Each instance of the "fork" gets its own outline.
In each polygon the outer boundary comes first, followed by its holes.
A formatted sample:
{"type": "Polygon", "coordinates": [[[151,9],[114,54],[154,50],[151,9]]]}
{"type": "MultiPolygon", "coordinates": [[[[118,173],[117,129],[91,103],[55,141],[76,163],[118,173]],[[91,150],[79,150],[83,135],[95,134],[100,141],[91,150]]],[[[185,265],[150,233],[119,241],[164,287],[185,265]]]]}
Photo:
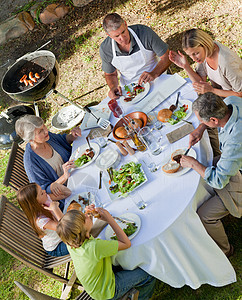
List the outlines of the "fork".
{"type": "Polygon", "coordinates": [[[136,223],[132,221],[127,220],[119,217],[113,216],[113,218],[121,222],[122,223],[127,223],[125,224],[129,223],[133,225],[137,224],[136,223]]]}
{"type": "Polygon", "coordinates": [[[93,149],[90,144],[90,142],[88,136],[86,138],[89,148],[89,151],[93,150],[93,149]]]}

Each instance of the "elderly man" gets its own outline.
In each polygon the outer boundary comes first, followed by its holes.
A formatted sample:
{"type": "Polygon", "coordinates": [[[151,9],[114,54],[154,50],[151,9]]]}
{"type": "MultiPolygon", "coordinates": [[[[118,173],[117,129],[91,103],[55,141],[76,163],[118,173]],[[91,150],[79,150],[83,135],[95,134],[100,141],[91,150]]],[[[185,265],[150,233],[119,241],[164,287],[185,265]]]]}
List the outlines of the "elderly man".
{"type": "Polygon", "coordinates": [[[117,99],[122,93],[121,88],[119,85],[117,69],[120,73],[120,82],[122,86],[133,82],[137,82],[140,84],[152,81],[159,76],[169,67],[170,63],[168,56],[168,45],[162,41],[156,33],[149,27],[142,25],[132,25],[128,27],[126,22],[117,13],[111,13],[106,16],[103,21],[103,27],[108,36],[102,43],[100,49],[100,55],[102,59],[102,68],[104,72],[106,81],[110,89],[108,96],[112,99],[117,99]],[[161,59],[158,61],[158,56],[161,59]]]}
{"type": "Polygon", "coordinates": [[[242,176],[240,172],[242,168],[242,98],[233,96],[227,97],[224,101],[218,96],[212,93],[206,93],[198,97],[198,98],[193,104],[193,110],[201,123],[190,135],[189,147],[193,145],[200,140],[205,129],[209,127],[214,128],[218,128],[218,133],[220,145],[221,156],[214,159],[214,165],[210,167],[206,167],[193,158],[188,156],[182,156],[181,161],[181,166],[192,168],[200,174],[208,184],[214,188],[215,195],[207,201],[198,209],[198,213],[206,229],[209,234],[228,257],[233,254],[233,246],[229,242],[220,219],[229,214],[229,213],[236,217],[241,217],[242,205],[242,176]]]}

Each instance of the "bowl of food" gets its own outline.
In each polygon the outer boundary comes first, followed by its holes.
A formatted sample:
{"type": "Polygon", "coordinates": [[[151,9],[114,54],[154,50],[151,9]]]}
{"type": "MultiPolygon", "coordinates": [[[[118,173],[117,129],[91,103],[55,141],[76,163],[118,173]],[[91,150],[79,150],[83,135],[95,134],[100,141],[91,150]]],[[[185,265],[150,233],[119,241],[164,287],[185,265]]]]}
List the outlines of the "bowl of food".
{"type": "MultiPolygon", "coordinates": [[[[134,121],[134,124],[132,126],[136,129],[146,126],[148,118],[146,114],[143,112],[142,112],[136,111],[138,112],[133,112],[124,116],[128,122],[128,118],[129,119],[134,121]]],[[[113,129],[113,134],[114,138],[118,140],[129,139],[128,133],[124,127],[125,121],[122,119],[120,119],[115,125],[113,129]]]]}

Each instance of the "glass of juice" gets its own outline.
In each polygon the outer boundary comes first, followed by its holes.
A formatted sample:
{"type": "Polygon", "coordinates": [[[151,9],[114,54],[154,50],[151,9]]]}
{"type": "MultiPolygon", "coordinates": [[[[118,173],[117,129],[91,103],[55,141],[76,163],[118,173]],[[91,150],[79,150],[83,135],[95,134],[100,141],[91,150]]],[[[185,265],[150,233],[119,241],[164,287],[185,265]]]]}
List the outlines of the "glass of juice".
{"type": "Polygon", "coordinates": [[[109,101],[108,104],[109,109],[111,110],[116,118],[120,118],[118,117],[122,116],[123,112],[122,108],[119,105],[115,99],[113,99],[109,101]]]}

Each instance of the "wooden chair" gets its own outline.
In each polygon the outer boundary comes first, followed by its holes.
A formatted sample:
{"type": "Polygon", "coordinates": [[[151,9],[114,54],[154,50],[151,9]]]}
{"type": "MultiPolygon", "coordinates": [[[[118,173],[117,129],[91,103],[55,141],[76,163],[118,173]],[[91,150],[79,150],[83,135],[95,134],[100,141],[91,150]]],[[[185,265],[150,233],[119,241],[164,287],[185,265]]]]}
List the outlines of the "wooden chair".
{"type": "Polygon", "coordinates": [[[16,191],[23,186],[29,183],[29,180],[25,171],[24,166],[23,159],[24,151],[21,147],[20,148],[16,142],[13,142],[9,159],[5,173],[5,177],[4,178],[3,183],[5,186],[9,186],[15,190],[16,191]]]}
{"type": "MultiPolygon", "coordinates": [[[[58,300],[60,299],[56,298],[46,295],[35,290],[17,281],[14,281],[17,286],[32,300],[58,300]]],[[[78,300],[92,300],[92,298],[84,291],[75,299],[78,300]]]]}
{"type": "MultiPolygon", "coordinates": [[[[32,300],[60,300],[60,299],[49,296],[39,292],[29,287],[24,285],[21,283],[17,281],[14,281],[17,286],[32,300]]],[[[131,289],[130,291],[121,298],[118,300],[129,300],[127,299],[134,300],[138,300],[138,298],[139,292],[135,289],[131,289]]],[[[94,299],[90,297],[86,292],[87,291],[83,291],[75,300],[91,300],[94,299]]]]}
{"type": "Polygon", "coordinates": [[[67,278],[68,274],[65,274],[65,277],[58,275],[53,272],[53,268],[60,265],[68,262],[71,260],[70,255],[58,257],[49,256],[43,248],[41,240],[36,235],[24,213],[18,208],[7,200],[6,196],[2,196],[0,200],[0,247],[29,267],[67,285],[69,281],[67,278]]]}

